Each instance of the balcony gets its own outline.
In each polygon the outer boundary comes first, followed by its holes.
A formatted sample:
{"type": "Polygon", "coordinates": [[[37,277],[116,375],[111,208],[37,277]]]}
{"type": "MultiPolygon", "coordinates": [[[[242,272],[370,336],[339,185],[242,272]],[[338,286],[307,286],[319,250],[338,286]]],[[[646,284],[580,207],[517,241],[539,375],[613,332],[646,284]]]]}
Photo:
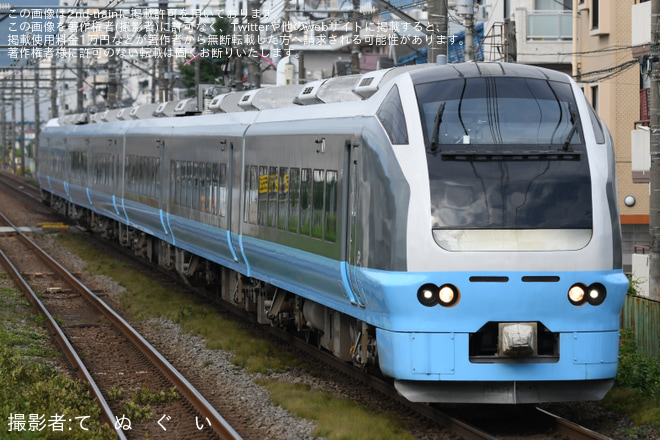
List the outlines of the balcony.
{"type": "Polygon", "coordinates": [[[527,14],[527,40],[542,41],[572,41],[572,11],[532,11],[527,14]]]}
{"type": "Polygon", "coordinates": [[[632,5],[632,16],[631,20],[632,26],[631,40],[632,52],[633,57],[636,58],[648,54],[651,41],[651,1],[632,5]]]}
{"type": "Polygon", "coordinates": [[[549,64],[570,66],[572,49],[572,11],[554,10],[555,11],[529,9],[525,7],[518,7],[515,11],[514,17],[516,28],[517,54],[517,62],[525,64],[535,64],[540,65],[549,64]]]}

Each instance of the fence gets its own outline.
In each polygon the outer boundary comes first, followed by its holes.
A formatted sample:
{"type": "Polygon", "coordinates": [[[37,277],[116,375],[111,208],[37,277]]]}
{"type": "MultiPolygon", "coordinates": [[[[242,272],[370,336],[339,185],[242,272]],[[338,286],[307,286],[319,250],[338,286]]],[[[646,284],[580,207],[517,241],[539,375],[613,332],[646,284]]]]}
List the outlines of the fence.
{"type": "Polygon", "coordinates": [[[637,296],[628,295],[625,301],[621,317],[621,328],[629,328],[633,330],[636,344],[640,352],[651,358],[660,359],[660,302],[637,296]]]}

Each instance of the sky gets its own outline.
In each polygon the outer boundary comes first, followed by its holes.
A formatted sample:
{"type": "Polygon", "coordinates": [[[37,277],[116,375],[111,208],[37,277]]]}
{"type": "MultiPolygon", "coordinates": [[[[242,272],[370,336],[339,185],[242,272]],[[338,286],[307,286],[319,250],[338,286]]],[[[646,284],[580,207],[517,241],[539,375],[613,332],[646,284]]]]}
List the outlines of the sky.
{"type": "MultiPolygon", "coordinates": [[[[54,18],[49,20],[45,18],[45,9],[38,9],[36,15],[32,10],[23,12],[26,17],[21,17],[20,6],[29,6],[34,5],[47,6],[49,5],[58,6],[58,0],[12,0],[11,5],[15,7],[16,11],[8,15],[0,15],[0,46],[5,46],[10,45],[16,47],[22,47],[25,38],[32,32],[33,35],[43,39],[46,34],[45,29],[54,25],[54,29],[57,30],[57,22],[54,18]],[[16,44],[16,39],[18,39],[19,44],[16,44]]],[[[9,54],[10,50],[6,48],[0,48],[0,67],[5,67],[17,62],[9,54]]],[[[17,61],[24,65],[27,59],[20,59],[17,61]]],[[[55,32],[50,32],[51,35],[55,32]]]]}

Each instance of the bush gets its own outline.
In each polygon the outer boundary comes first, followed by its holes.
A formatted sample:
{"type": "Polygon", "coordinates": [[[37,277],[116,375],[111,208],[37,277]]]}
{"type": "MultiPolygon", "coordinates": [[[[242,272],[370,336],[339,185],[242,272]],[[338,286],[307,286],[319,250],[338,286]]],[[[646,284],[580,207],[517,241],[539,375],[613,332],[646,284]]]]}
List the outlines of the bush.
{"type": "Polygon", "coordinates": [[[624,328],[621,332],[621,340],[618,369],[616,379],[616,385],[623,388],[637,389],[642,395],[651,396],[660,396],[660,361],[650,358],[639,353],[635,344],[633,330],[624,328]]]}

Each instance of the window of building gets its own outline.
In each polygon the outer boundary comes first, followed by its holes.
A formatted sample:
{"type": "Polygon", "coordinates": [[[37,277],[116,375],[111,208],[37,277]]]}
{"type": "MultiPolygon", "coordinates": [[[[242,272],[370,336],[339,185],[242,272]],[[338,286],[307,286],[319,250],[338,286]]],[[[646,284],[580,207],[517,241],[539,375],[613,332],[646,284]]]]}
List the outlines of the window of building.
{"type": "Polygon", "coordinates": [[[572,10],[572,0],[535,0],[535,10],[572,10]]]}
{"type": "Polygon", "coordinates": [[[592,0],[591,17],[591,25],[592,29],[597,29],[599,26],[599,0],[592,0]]]}

